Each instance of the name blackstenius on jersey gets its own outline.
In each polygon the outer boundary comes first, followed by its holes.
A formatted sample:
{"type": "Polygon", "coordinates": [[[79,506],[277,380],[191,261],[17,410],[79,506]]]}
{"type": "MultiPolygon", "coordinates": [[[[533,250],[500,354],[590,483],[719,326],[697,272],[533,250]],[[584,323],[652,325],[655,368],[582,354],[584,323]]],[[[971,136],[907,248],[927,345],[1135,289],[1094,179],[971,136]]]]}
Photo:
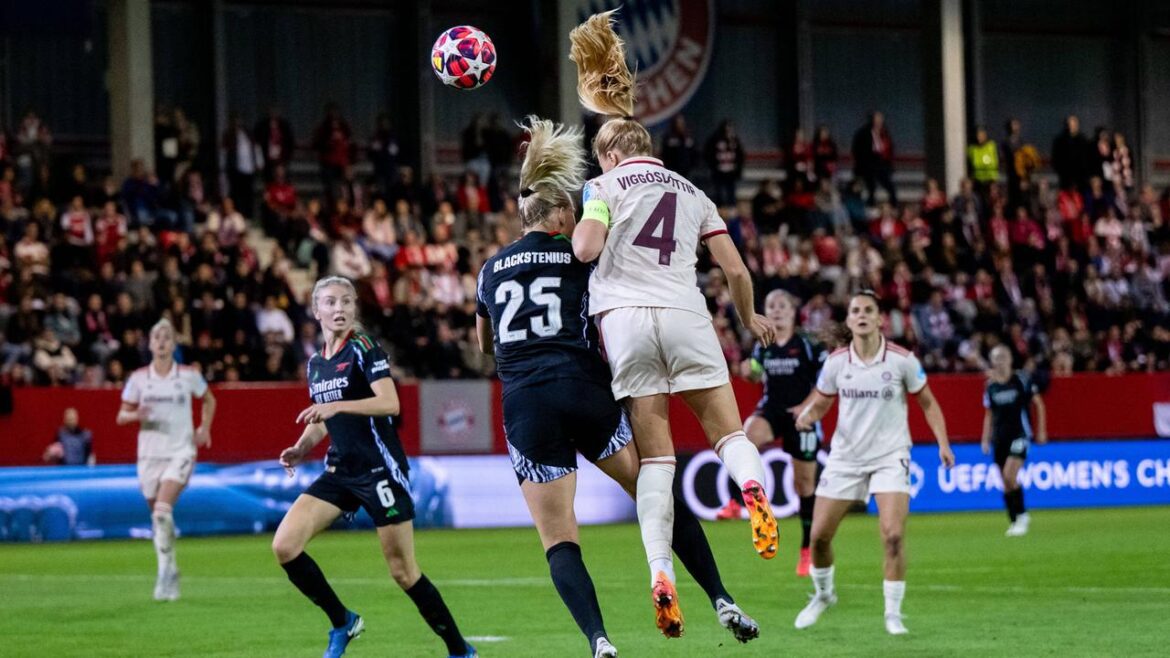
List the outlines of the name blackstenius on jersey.
{"type": "Polygon", "coordinates": [[[564,252],[520,252],[497,260],[493,265],[493,273],[521,264],[570,264],[572,260],[572,254],[564,252]]]}

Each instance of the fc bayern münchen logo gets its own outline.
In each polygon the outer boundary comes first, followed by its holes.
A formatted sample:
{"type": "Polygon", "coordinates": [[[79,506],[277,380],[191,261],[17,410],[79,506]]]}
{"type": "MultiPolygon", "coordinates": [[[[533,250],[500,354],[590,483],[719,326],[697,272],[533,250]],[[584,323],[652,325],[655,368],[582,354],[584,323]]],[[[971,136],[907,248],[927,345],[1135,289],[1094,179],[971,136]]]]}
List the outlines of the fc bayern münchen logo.
{"type": "Polygon", "coordinates": [[[715,21],[715,0],[582,0],[580,15],[582,22],[592,14],[619,8],[615,29],[626,43],[628,63],[637,74],[638,83],[636,112],[639,120],[648,127],[666,121],[679,112],[692,97],[705,77],[713,48],[715,21]]]}

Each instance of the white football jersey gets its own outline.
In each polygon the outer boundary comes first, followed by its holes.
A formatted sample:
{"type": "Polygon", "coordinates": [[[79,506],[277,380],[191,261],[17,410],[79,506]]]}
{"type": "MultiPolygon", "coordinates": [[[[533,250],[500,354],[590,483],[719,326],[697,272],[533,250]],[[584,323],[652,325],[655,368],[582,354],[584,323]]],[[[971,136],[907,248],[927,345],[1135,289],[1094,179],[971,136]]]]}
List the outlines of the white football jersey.
{"type": "Polygon", "coordinates": [[[665,307],[689,310],[709,317],[706,302],[698,287],[696,274],[697,248],[700,241],[728,231],[715,206],[702,191],[681,176],[663,167],[661,161],[650,157],[627,158],[611,171],[588,182],[584,189],[584,202],[601,201],[607,206],[610,221],[608,238],[590,280],[589,314],[593,315],[618,307],[665,307]]]}
{"type": "Polygon", "coordinates": [[[831,442],[830,458],[859,463],[872,462],[898,452],[909,452],[911,446],[906,393],[918,394],[927,383],[925,371],[915,355],[902,347],[890,344],[883,337],[875,360],[868,364],[862,362],[851,345],[834,351],[824,363],[816,387],[823,395],[840,397],[836,429],[831,442]]]}
{"type": "Polygon", "coordinates": [[[203,376],[194,369],[175,363],[168,374],[160,377],[150,365],[134,371],[126,382],[121,399],[125,402],[138,405],[146,410],[145,418],[140,423],[138,439],[138,458],[167,458],[179,456],[194,456],[196,452],[192,414],[192,397],[202,398],[209,387],[203,376]]]}

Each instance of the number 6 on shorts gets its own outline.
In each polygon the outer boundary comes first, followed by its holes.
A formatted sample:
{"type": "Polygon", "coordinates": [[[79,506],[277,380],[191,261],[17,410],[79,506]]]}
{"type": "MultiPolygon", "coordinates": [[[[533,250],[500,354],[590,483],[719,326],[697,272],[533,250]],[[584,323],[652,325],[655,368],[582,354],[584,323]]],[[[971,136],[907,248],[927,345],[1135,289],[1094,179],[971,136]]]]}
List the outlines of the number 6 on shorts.
{"type": "Polygon", "coordinates": [[[376,490],[380,501],[384,508],[390,508],[394,506],[395,498],[387,480],[382,480],[376,484],[376,490]]]}

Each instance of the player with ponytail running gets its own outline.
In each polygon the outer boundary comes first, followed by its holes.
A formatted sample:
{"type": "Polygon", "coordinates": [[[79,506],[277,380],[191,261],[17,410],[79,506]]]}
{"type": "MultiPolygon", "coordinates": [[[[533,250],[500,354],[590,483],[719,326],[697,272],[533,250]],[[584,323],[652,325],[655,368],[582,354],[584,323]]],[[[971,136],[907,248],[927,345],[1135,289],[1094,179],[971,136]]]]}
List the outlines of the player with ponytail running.
{"type": "Polygon", "coordinates": [[[740,321],[765,345],[775,338],[771,322],[755,313],[751,277],[712,202],[696,186],[652,157],[652,137],[635,119],[634,77],[626,64],[624,45],[613,29],[611,11],[595,15],[572,31],[570,57],[578,67],[578,95],[586,109],[612,118],[600,127],[592,146],[603,174],[585,184],[582,221],[572,236],[574,254],[583,262],[597,262],[590,279],[588,314],[596,320],[613,374],[612,393],[627,404],[641,461],[636,490],[638,520],[650,568],[652,596],[658,626],[668,637],[681,633],[682,623],[671,556],[675,456],[668,416],[669,397],[677,393],[695,413],[709,441],[744,494],[750,512],[753,546],[759,555],[770,560],[777,552],[777,527],[764,486],[764,467],[757,449],[743,431],[726,364],[704,298],[697,286],[697,247],[702,240],[726,273],[740,321]]]}

